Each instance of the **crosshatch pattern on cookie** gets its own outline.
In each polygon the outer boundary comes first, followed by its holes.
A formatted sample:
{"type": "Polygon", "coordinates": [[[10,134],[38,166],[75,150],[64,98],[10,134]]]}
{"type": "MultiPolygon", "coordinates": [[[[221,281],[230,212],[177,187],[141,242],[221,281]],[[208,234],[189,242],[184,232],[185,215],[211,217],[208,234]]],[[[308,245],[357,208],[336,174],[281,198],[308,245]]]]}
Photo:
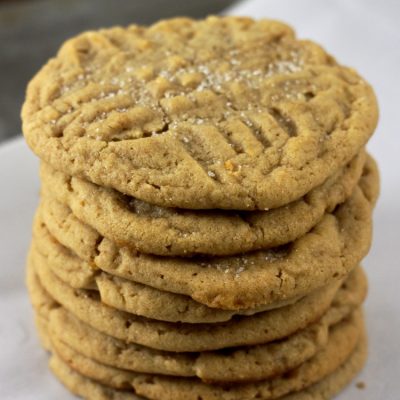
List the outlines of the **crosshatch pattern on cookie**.
{"type": "Polygon", "coordinates": [[[56,167],[152,203],[187,208],[216,208],[261,209],[276,207],[294,200],[324,181],[331,173],[347,163],[367,141],[376,124],[377,110],[372,89],[353,71],[339,65],[319,46],[309,41],[297,40],[289,26],[273,21],[255,21],[244,18],[211,18],[198,22],[187,19],[177,19],[159,23],[147,28],[132,26],[85,33],[67,42],[31,82],[23,110],[24,132],[29,145],[44,159],[56,167]]]}

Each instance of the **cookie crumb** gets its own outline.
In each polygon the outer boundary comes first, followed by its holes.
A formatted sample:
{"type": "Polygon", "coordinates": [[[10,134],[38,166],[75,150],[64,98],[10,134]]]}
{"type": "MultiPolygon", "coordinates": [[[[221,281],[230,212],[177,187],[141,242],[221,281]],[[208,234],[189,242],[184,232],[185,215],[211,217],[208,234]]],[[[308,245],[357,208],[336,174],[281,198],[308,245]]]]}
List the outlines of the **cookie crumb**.
{"type": "Polygon", "coordinates": [[[356,385],[356,387],[361,390],[365,389],[366,387],[366,386],[365,382],[359,381],[361,382],[357,382],[356,385]]]}
{"type": "Polygon", "coordinates": [[[226,160],[228,161],[225,161],[224,165],[225,169],[229,171],[233,171],[235,170],[235,166],[232,162],[231,160],[226,160]]]}

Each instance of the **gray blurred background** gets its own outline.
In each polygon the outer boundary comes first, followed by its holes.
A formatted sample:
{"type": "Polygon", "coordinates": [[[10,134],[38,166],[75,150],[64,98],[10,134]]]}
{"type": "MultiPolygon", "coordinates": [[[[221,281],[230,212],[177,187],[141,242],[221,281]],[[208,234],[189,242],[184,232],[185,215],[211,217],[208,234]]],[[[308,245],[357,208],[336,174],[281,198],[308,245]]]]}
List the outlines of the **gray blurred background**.
{"type": "Polygon", "coordinates": [[[62,42],[67,38],[84,30],[115,25],[127,25],[131,23],[148,24],[162,18],[177,16],[189,16],[197,18],[221,12],[236,1],[232,0],[23,0],[0,0],[0,142],[21,133],[19,113],[24,96],[26,84],[35,72],[55,53],[62,42]]]}

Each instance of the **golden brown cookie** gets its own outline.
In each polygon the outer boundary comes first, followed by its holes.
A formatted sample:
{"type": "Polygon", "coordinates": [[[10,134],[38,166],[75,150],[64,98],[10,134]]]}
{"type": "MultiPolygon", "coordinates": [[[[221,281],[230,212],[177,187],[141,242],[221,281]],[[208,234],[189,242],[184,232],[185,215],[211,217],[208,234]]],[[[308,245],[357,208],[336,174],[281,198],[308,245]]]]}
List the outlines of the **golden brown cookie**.
{"type": "Polygon", "coordinates": [[[236,315],[251,315],[264,311],[285,306],[296,302],[300,298],[295,298],[263,307],[252,309],[232,311],[213,308],[208,307],[191,299],[190,297],[160,290],[122,278],[116,277],[95,268],[71,254],[68,250],[54,241],[43,227],[41,241],[47,240],[49,245],[55,249],[49,258],[49,254],[43,255],[33,241],[30,256],[34,263],[39,263],[49,269],[58,277],[66,283],[76,289],[84,289],[97,290],[103,303],[118,309],[149,318],[172,322],[199,323],[211,323],[228,321],[236,315]]]}
{"type": "MultiPolygon", "coordinates": [[[[350,356],[340,367],[320,381],[315,384],[295,393],[281,397],[280,400],[329,400],[347,385],[364,366],[367,354],[367,344],[364,333],[356,348],[350,356]]],[[[126,391],[116,390],[85,377],[72,369],[55,354],[50,361],[50,366],[53,372],[68,389],[75,394],[88,400],[134,400],[145,399],[135,395],[131,392],[126,391]]]]}
{"type": "MultiPolygon", "coordinates": [[[[282,247],[227,257],[202,257],[184,258],[160,257],[143,254],[126,247],[120,248],[114,243],[98,234],[90,227],[82,223],[70,213],[68,219],[68,229],[64,229],[65,217],[59,221],[55,218],[45,226],[57,240],[90,263],[111,274],[159,289],[189,296],[198,302],[214,308],[235,310],[255,308],[304,295],[331,282],[333,278],[342,278],[360,262],[369,249],[372,228],[371,219],[372,209],[377,193],[373,196],[371,188],[377,189],[378,176],[375,168],[370,173],[364,176],[350,198],[331,213],[325,214],[321,221],[309,232],[294,242],[282,247]]],[[[35,233],[35,242],[38,247],[45,243],[35,233]]],[[[43,245],[42,254],[52,254],[51,249],[43,245]]],[[[40,212],[36,224],[40,223],[40,212]]]]}
{"type": "Polygon", "coordinates": [[[51,297],[82,321],[101,332],[128,343],[134,343],[160,350],[182,352],[197,352],[232,347],[265,343],[286,337],[316,321],[325,313],[334,301],[341,307],[350,304],[348,311],[364,297],[366,288],[366,281],[359,275],[350,275],[351,279],[343,291],[339,291],[335,300],[337,285],[325,288],[302,299],[292,305],[247,317],[242,317],[225,323],[213,324],[176,324],[152,320],[119,311],[102,304],[95,292],[72,289],[41,265],[31,265],[39,275],[40,281],[36,278],[35,284],[44,287],[51,297]]]}
{"type": "MultiPolygon", "coordinates": [[[[36,309],[39,332],[42,333],[46,329],[50,334],[84,355],[107,365],[138,372],[183,376],[196,376],[205,381],[244,381],[265,379],[294,368],[313,356],[318,351],[325,346],[329,338],[330,328],[348,316],[355,308],[359,307],[365,296],[365,288],[361,292],[357,287],[364,278],[361,269],[357,269],[346,281],[346,289],[343,287],[336,296],[331,306],[321,319],[288,337],[279,341],[256,346],[212,352],[179,354],[154,350],[135,344],[129,344],[102,333],[92,328],[58,305],[48,308],[38,307],[42,303],[49,303],[53,301],[47,293],[39,288],[32,289],[31,297],[36,309]]],[[[42,338],[48,335],[41,334],[42,338]]]]}
{"type": "MultiPolygon", "coordinates": [[[[103,236],[120,245],[134,248],[141,252],[162,255],[189,255],[194,254],[229,255],[277,246],[293,241],[308,232],[322,217],[325,211],[330,211],[350,196],[362,173],[366,154],[362,151],[349,164],[302,198],[285,206],[267,211],[246,212],[209,210],[188,210],[164,208],[154,206],[129,196],[123,195],[115,190],[107,189],[78,178],[69,176],[53,169],[49,164],[41,163],[41,188],[42,200],[47,202],[42,216],[46,220],[46,214],[66,214],[57,202],[67,205],[76,217],[96,230],[103,236]],[[59,201],[50,201],[48,197],[54,198],[59,201]]],[[[373,166],[374,161],[368,157],[364,172],[373,166]]]]}
{"type": "Polygon", "coordinates": [[[299,392],[284,397],[280,400],[330,400],[348,385],[362,369],[366,361],[368,352],[367,347],[367,342],[366,333],[363,332],[357,347],[350,357],[335,371],[321,381],[299,392]]]}
{"type": "Polygon", "coordinates": [[[312,358],[293,370],[283,375],[279,375],[270,379],[257,382],[243,383],[226,386],[213,385],[204,383],[194,378],[167,377],[147,374],[140,374],[106,366],[82,355],[56,339],[51,338],[53,350],[60,357],[73,369],[85,376],[98,382],[116,389],[125,390],[133,389],[135,393],[151,399],[174,400],[196,400],[200,397],[204,400],[240,400],[263,399],[275,399],[304,389],[323,379],[345,363],[355,349],[364,329],[360,309],[354,319],[344,321],[334,326],[327,345],[312,358]]]}
{"type": "Polygon", "coordinates": [[[197,353],[176,353],[156,351],[142,346],[132,344],[128,345],[122,341],[100,333],[77,319],[61,308],[52,311],[50,315],[50,335],[61,341],[76,351],[103,364],[131,371],[185,377],[197,377],[206,382],[224,382],[255,381],[269,378],[286,372],[297,367],[312,357],[319,351],[325,347],[329,339],[331,325],[338,323],[336,318],[346,318],[342,313],[349,311],[347,306],[340,309],[329,309],[321,320],[290,336],[279,341],[248,347],[227,349],[223,351],[217,351],[197,353]]]}
{"type": "Polygon", "coordinates": [[[289,26],[274,21],[232,17],[211,17],[198,21],[182,18],[163,21],[149,27],[133,26],[84,33],[66,42],[55,57],[48,62],[29,84],[22,112],[23,130],[27,142],[36,154],[55,168],[106,187],[110,187],[152,204],[163,206],[196,209],[224,208],[253,210],[279,207],[300,198],[348,163],[368,141],[376,125],[378,112],[373,90],[355,71],[340,65],[319,46],[310,41],[298,40],[289,26]]]}

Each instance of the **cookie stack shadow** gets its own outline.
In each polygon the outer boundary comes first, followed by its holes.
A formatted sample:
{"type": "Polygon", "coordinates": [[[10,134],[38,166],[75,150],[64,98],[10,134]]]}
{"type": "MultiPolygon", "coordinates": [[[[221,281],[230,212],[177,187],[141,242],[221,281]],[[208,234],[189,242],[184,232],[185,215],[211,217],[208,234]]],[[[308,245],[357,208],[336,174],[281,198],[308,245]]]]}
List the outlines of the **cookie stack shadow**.
{"type": "MultiPolygon", "coordinates": [[[[303,103],[310,97],[310,76],[293,68],[278,78],[283,79],[297,73],[296,99],[278,100],[273,112],[268,104],[270,127],[264,121],[251,140],[247,131],[257,119],[250,111],[245,115],[229,105],[231,114],[223,115],[233,130],[229,140],[241,142],[241,153],[236,158],[226,155],[213,130],[215,107],[208,113],[198,106],[202,121],[179,117],[168,126],[175,136],[168,136],[169,131],[143,137],[141,141],[180,136],[184,145],[196,140],[196,130],[188,131],[188,121],[205,135],[221,158],[215,165],[208,161],[207,171],[199,170],[198,165],[186,164],[184,180],[192,178],[196,191],[177,189],[175,198],[172,185],[156,179],[143,190],[139,184],[123,183],[126,172],[132,171],[125,158],[96,159],[101,168],[92,169],[90,152],[69,146],[75,133],[67,132],[66,113],[60,103],[50,110],[41,104],[33,113],[34,94],[51,78],[42,74],[31,86],[24,112],[24,132],[29,144],[40,157],[41,199],[33,224],[33,238],[28,257],[27,283],[42,344],[51,353],[50,368],[72,392],[86,399],[222,400],[279,399],[294,400],[329,399],[349,383],[364,365],[367,351],[362,306],[367,290],[366,278],[360,263],[369,250],[372,231],[371,215],[378,193],[378,174],[374,159],[363,149],[375,123],[346,133],[361,139],[347,139],[349,144],[338,141],[314,157],[323,160],[325,153],[333,154],[329,162],[314,165],[313,170],[307,170],[308,161],[298,167],[306,176],[287,173],[281,181],[277,174],[259,193],[250,173],[237,168],[246,153],[255,163],[259,159],[250,151],[258,148],[250,142],[274,129],[289,130],[292,123],[300,130],[309,122],[290,102],[303,103]],[[219,168],[243,183],[243,191],[224,181],[219,168]],[[64,128],[65,136],[47,133],[45,126],[64,128]],[[280,106],[292,113],[290,123],[277,114],[280,106]],[[44,142],[37,139],[41,128],[49,144],[43,152],[44,142]],[[269,201],[262,203],[268,188],[273,188],[269,201]],[[33,116],[46,109],[39,119],[33,116]],[[74,161],[68,160],[68,152],[74,156],[74,161]]],[[[203,22],[177,20],[171,24],[189,24],[194,31],[226,24],[233,30],[257,23],[247,19],[212,18],[203,22]]],[[[342,92],[330,93],[316,77],[315,109],[325,101],[328,109],[336,107],[342,92]]],[[[337,112],[335,126],[348,127],[354,122],[348,115],[358,102],[354,93],[345,108],[346,117],[337,112]]],[[[331,84],[357,86],[356,79],[350,78],[337,65],[342,81],[331,84]]],[[[93,83],[96,79],[65,74],[64,79],[93,83]]],[[[84,111],[84,104],[71,98],[63,102],[84,111]]],[[[89,128],[85,128],[93,147],[107,139],[91,138],[89,128]]],[[[109,120],[110,131],[129,129],[109,120]]],[[[275,28],[291,34],[285,25],[269,22],[275,28]]],[[[173,103],[166,116],[173,119],[177,112],[173,103]]],[[[290,151],[305,154],[305,148],[293,145],[290,151]]],[[[106,45],[89,35],[93,47],[106,45]]],[[[195,158],[201,145],[197,142],[191,155],[195,158]]],[[[101,35],[126,35],[119,30],[101,35]]],[[[300,42],[290,39],[290,50],[300,42]]],[[[173,98],[157,92],[154,97],[173,98]]],[[[256,30],[269,31],[262,23],[256,30]]],[[[112,95],[113,107],[121,107],[112,95]]],[[[284,141],[276,147],[289,149],[284,141]]],[[[153,148],[155,158],[159,157],[156,144],[153,148]]],[[[179,170],[174,178],[179,187],[179,170]]],[[[137,111],[136,118],[148,118],[137,111]]],[[[272,80],[280,70],[265,79],[272,80]]],[[[330,58],[326,64],[334,69],[330,58]]]]}

